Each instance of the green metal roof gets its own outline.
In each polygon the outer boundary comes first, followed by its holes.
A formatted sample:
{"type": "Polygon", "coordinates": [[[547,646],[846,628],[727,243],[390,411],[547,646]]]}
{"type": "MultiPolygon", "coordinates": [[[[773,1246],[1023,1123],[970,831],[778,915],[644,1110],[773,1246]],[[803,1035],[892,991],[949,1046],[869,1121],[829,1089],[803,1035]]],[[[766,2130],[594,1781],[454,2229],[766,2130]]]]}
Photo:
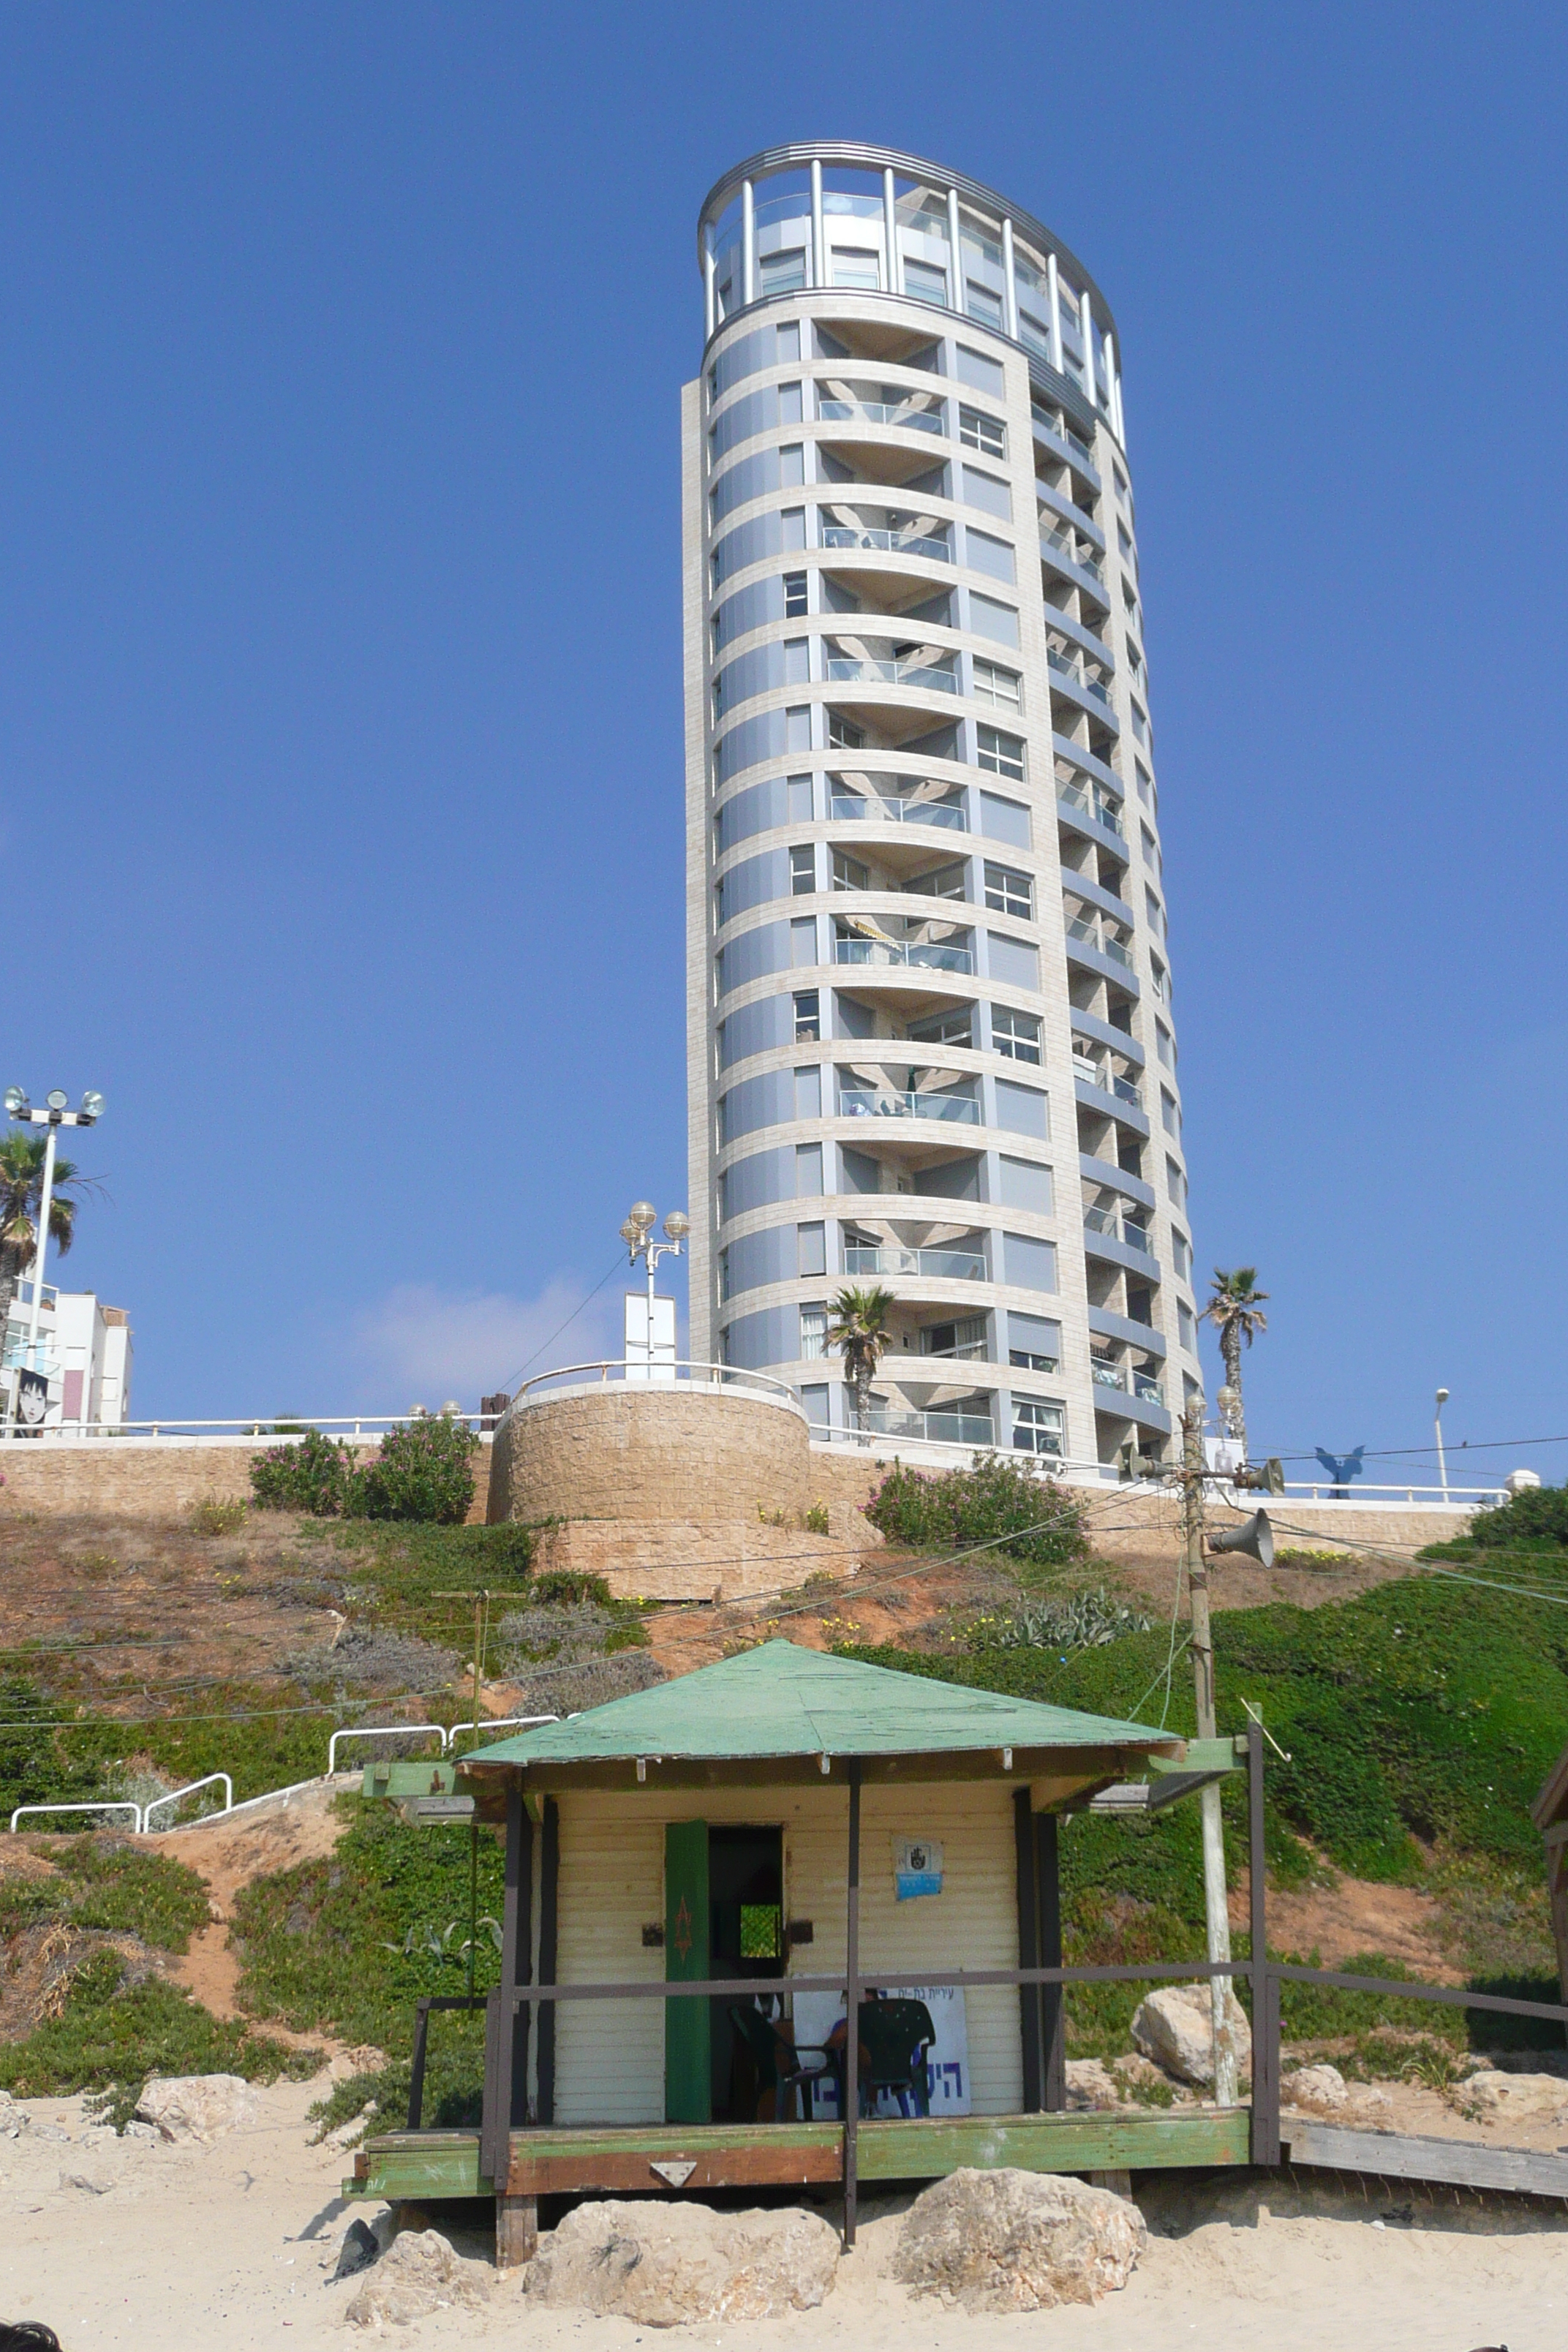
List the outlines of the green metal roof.
{"type": "Polygon", "coordinates": [[[1178,1736],[1152,1727],[889,1670],[776,1639],[704,1668],[468,1753],[465,1767],[605,1763],[646,1758],[731,1760],[817,1757],[889,1757],[997,1749],[1173,1748],[1178,1736]]]}

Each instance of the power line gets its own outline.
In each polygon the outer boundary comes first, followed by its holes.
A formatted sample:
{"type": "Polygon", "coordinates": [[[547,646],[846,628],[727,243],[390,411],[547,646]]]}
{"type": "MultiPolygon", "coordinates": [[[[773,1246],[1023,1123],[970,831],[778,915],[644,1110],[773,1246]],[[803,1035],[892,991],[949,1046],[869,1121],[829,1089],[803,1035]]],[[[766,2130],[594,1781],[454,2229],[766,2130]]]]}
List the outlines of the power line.
{"type": "Polygon", "coordinates": [[[509,1391],[540,1357],[583,1312],[613,1276],[622,1263],[618,1255],[607,1271],[564,1320],[534,1351],[525,1362],[503,1385],[509,1391]]]}

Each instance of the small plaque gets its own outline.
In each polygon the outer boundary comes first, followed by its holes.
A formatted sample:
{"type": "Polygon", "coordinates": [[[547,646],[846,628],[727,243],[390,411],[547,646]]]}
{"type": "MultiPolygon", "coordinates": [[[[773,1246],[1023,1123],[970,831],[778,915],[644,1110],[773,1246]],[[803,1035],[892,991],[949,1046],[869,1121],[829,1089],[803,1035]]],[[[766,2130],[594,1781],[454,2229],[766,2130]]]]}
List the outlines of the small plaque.
{"type": "Polygon", "coordinates": [[[662,1923],[644,1923],[641,1931],[641,1941],[643,1948],[661,1948],[665,1942],[665,1930],[662,1923]]]}
{"type": "Polygon", "coordinates": [[[792,1919],[787,1924],[785,1932],[787,1942],[792,1946],[812,1945],[814,1941],[814,1922],[809,1919],[792,1919]]]}
{"type": "Polygon", "coordinates": [[[695,2160],[682,2159],[652,2161],[650,2168],[671,2187],[679,2189],[684,2186],[696,2169],[695,2160]]]}

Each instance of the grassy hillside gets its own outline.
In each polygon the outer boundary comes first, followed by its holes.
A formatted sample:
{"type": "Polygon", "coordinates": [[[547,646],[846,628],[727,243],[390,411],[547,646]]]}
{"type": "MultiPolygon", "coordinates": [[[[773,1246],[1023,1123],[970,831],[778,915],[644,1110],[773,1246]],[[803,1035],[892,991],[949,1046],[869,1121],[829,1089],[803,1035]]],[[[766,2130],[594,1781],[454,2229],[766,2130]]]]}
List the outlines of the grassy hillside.
{"type": "MultiPolygon", "coordinates": [[[[1441,1904],[1454,1958],[1476,1990],[1523,1988],[1526,1997],[1555,1998],[1541,1846],[1528,1808],[1568,1734],[1568,1608],[1416,1575],[1342,1604],[1226,1612],[1214,1621],[1221,1729],[1244,1730],[1250,1700],[1290,1760],[1268,1754],[1268,1826],[1271,1883],[1299,1888],[1336,1872],[1423,1888],[1441,1904]]],[[[1062,1839],[1063,1891],[1069,1958],[1084,1961],[1131,1960],[1204,1948],[1197,1810],[1189,1803],[1149,1820],[1077,1816],[1062,1839]]],[[[1165,1696],[1168,1627],[1066,1654],[1032,1646],[931,1655],[886,1649],[852,1651],[875,1664],[1093,1711],[1194,1729],[1190,1662],[1179,1650],[1165,1696]]],[[[1358,2034],[1383,2024],[1461,2038],[1460,2011],[1443,2021],[1405,2004],[1296,1992],[1287,1994],[1286,2030],[1299,2035],[1358,2034]]],[[[1072,1995],[1070,2046],[1080,2052],[1122,2049],[1133,1997],[1110,1991],[1072,1995]]],[[[1228,1865],[1246,1868],[1245,1790],[1238,1777],[1226,1790],[1228,1865]]],[[[1473,2015],[1477,2044],[1496,2047],[1502,2031],[1473,2015]]]]}

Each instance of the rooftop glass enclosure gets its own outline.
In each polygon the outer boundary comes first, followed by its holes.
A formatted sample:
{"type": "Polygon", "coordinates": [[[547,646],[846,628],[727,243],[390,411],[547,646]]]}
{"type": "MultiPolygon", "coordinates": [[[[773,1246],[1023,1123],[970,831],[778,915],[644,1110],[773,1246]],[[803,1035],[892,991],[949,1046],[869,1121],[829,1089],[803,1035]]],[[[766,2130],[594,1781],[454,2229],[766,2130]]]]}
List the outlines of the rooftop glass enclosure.
{"type": "Polygon", "coordinates": [[[851,143],[770,150],[731,172],[710,192],[699,226],[709,337],[743,308],[814,287],[889,292],[958,313],[1022,345],[1060,387],[1064,383],[1125,442],[1113,321],[1109,307],[1082,264],[1040,224],[980,184],[893,151],[851,143]]]}

